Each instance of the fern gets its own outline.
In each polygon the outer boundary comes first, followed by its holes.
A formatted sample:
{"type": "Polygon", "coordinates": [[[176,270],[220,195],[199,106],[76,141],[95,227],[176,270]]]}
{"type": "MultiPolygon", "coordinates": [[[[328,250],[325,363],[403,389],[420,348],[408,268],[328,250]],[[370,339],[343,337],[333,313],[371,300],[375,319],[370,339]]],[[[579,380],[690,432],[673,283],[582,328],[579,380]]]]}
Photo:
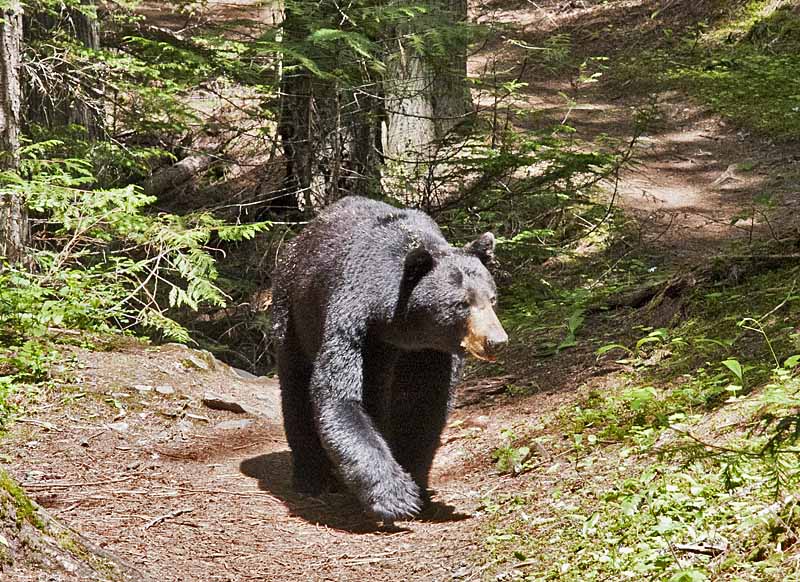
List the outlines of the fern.
{"type": "Polygon", "coordinates": [[[86,161],[70,159],[48,159],[44,157],[62,144],[54,140],[28,146],[21,151],[24,158],[20,173],[0,172],[0,196],[12,193],[24,197],[30,210],[40,217],[37,237],[40,249],[32,257],[37,267],[32,273],[5,268],[0,279],[4,290],[0,295],[0,334],[10,338],[45,334],[49,327],[66,327],[107,331],[114,328],[142,327],[156,331],[173,340],[189,342],[189,333],[168,315],[169,309],[186,307],[195,310],[204,305],[224,306],[227,297],[216,284],[218,274],[209,244],[214,235],[225,241],[249,240],[270,227],[266,222],[230,226],[207,212],[183,216],[147,213],[147,209],[156,199],[135,186],[102,190],[87,188],[94,180],[86,161]]]}

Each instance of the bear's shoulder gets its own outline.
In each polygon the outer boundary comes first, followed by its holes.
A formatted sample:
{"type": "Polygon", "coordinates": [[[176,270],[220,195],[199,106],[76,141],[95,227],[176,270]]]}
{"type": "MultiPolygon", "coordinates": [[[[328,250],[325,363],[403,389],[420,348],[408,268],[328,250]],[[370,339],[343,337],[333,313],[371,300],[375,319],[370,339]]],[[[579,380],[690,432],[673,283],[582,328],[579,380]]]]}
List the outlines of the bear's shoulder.
{"type": "Polygon", "coordinates": [[[425,213],[416,209],[395,207],[383,202],[358,196],[349,196],[341,199],[324,210],[317,220],[330,226],[334,226],[339,234],[356,237],[353,242],[357,242],[359,236],[366,237],[369,246],[382,240],[387,243],[400,239],[412,246],[420,245],[430,249],[448,246],[437,224],[425,213]]]}

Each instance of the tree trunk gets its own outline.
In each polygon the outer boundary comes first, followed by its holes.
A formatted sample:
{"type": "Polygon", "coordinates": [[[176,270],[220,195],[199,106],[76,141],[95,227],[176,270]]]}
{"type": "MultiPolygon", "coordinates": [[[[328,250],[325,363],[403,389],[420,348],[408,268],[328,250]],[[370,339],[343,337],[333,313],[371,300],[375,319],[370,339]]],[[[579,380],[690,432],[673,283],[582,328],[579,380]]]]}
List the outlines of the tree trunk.
{"type": "MultiPolygon", "coordinates": [[[[432,86],[432,97],[435,120],[436,136],[438,140],[445,140],[450,137],[453,130],[463,122],[472,112],[472,98],[466,81],[467,75],[467,44],[463,42],[452,48],[448,57],[441,60],[434,65],[434,82],[432,86]]],[[[454,24],[461,24],[467,21],[467,0],[446,0],[446,12],[454,24]]]]}
{"type": "MultiPolygon", "coordinates": [[[[384,81],[384,92],[386,96],[386,124],[383,147],[386,158],[388,189],[405,192],[407,203],[429,208],[443,202],[447,192],[440,192],[438,186],[442,172],[441,163],[451,156],[446,150],[454,129],[469,115],[472,109],[471,99],[466,82],[466,44],[451,48],[448,57],[431,59],[417,53],[407,41],[401,28],[396,35],[396,45],[388,47],[386,77],[384,81]]],[[[467,20],[467,0],[445,0],[442,13],[455,24],[467,20]]],[[[414,32],[413,21],[410,32],[414,32]]]]}
{"type": "MultiPolygon", "coordinates": [[[[338,81],[318,77],[289,58],[285,58],[282,68],[280,118],[277,126],[286,163],[286,172],[283,189],[272,201],[272,209],[276,211],[307,210],[324,206],[348,194],[369,195],[380,192],[380,100],[374,93],[375,81],[365,77],[362,85],[371,85],[372,93],[343,86],[338,81]]],[[[301,17],[296,17],[287,9],[283,24],[284,40],[297,43],[308,36],[310,32],[301,17]]],[[[345,59],[336,53],[321,56],[321,68],[332,70],[353,64],[341,62],[345,59]]]]}
{"type": "MultiPolygon", "coordinates": [[[[22,24],[22,10],[18,0],[12,0],[6,9],[0,12],[0,101],[0,170],[16,170],[19,165],[19,138],[21,91],[20,83],[22,24]]],[[[0,195],[0,257],[11,263],[18,263],[24,260],[28,236],[27,212],[22,200],[15,194],[0,195]]]]}
{"type": "MultiPolygon", "coordinates": [[[[68,112],[68,122],[86,127],[89,139],[94,140],[102,136],[105,129],[104,100],[103,102],[104,88],[100,80],[95,78],[92,86],[81,87],[74,97],[72,110],[68,112]]],[[[79,10],[72,8],[69,12],[75,37],[87,48],[94,50],[100,50],[100,36],[99,23],[96,16],[90,16],[79,10]]],[[[89,5],[89,1],[83,1],[82,4],[89,5]]]]}
{"type": "MultiPolygon", "coordinates": [[[[393,196],[420,206],[433,206],[435,197],[444,197],[434,184],[443,179],[440,153],[454,129],[472,110],[466,82],[466,44],[449,48],[446,57],[427,59],[415,52],[401,30],[386,30],[382,41],[395,43],[388,47],[384,77],[372,78],[369,66],[354,67],[352,53],[321,49],[314,59],[319,69],[329,72],[359,69],[345,88],[337,81],[315,75],[290,57],[285,58],[281,83],[281,111],[278,129],[286,161],[285,187],[273,202],[273,208],[284,207],[288,209],[315,208],[329,203],[347,194],[375,195],[388,188],[393,196]]],[[[331,10],[334,22],[340,20],[337,5],[323,2],[316,5],[320,18],[311,14],[295,15],[287,9],[283,24],[284,41],[291,47],[300,45],[312,32],[307,23],[323,21],[331,10]]],[[[466,0],[433,0],[444,18],[455,23],[466,19],[466,0]]]]}
{"type": "MultiPolygon", "coordinates": [[[[104,89],[102,81],[91,74],[72,75],[78,80],[65,85],[49,86],[27,81],[25,119],[27,123],[35,123],[52,129],[69,125],[79,125],[85,128],[89,139],[94,140],[102,136],[104,132],[104,89]]],[[[27,26],[26,34],[29,42],[46,41],[59,29],[65,29],[87,49],[100,50],[99,24],[97,19],[75,8],[67,8],[58,17],[48,13],[37,13],[26,18],[27,26]]],[[[84,0],[83,5],[90,6],[90,2],[84,0]]],[[[40,75],[41,78],[47,79],[47,75],[40,75]]]]}
{"type": "Polygon", "coordinates": [[[373,96],[363,94],[359,96],[353,91],[341,88],[334,82],[316,78],[308,71],[298,71],[283,79],[281,94],[281,112],[279,128],[286,164],[286,176],[283,191],[273,202],[273,208],[293,209],[322,207],[348,194],[367,195],[377,193],[380,188],[379,170],[380,152],[376,146],[379,142],[378,100],[373,96]]]}

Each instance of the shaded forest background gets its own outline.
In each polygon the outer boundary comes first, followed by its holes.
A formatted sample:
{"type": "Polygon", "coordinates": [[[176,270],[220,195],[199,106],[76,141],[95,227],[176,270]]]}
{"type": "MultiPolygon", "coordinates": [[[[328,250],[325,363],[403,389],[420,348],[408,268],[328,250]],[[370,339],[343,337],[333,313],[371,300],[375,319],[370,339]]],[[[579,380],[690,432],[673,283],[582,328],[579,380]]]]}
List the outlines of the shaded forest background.
{"type": "Polygon", "coordinates": [[[524,136],[512,131],[508,98],[516,90],[511,72],[468,80],[466,66],[467,43],[487,42],[490,28],[466,23],[466,4],[351,3],[346,12],[335,3],[242,4],[101,5],[56,3],[27,4],[20,20],[20,5],[11,3],[7,29],[22,36],[21,52],[8,68],[19,78],[5,124],[19,135],[10,138],[7,160],[8,260],[36,267],[4,275],[29,278],[52,315],[37,318],[39,327],[113,326],[154,330],[155,337],[188,340],[188,324],[195,340],[254,372],[270,369],[262,313],[274,256],[293,223],[299,226],[321,207],[349,193],[373,196],[420,207],[432,213],[451,211],[463,216],[452,224],[459,239],[486,225],[470,224],[469,213],[478,218],[481,205],[522,204],[514,213],[549,204],[558,191],[573,199],[576,181],[588,185],[608,173],[614,154],[572,151],[566,131],[524,136]],[[534,162],[547,166],[535,179],[504,181],[534,162]],[[483,201],[483,193],[501,181],[509,196],[483,201]],[[201,316],[181,315],[181,308],[201,309],[201,316]],[[53,288],[69,277],[71,284],[52,295],[53,288]],[[84,305],[89,284],[94,305],[84,305]],[[226,297],[233,307],[219,311],[226,297]]]}

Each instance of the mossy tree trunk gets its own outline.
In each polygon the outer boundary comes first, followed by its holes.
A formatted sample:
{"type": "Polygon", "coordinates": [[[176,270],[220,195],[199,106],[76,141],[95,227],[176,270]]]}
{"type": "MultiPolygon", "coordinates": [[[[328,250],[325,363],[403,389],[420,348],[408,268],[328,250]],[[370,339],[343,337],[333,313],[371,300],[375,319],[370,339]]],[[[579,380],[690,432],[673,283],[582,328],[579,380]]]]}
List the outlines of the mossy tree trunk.
{"type": "MultiPolygon", "coordinates": [[[[19,142],[21,95],[20,75],[21,63],[22,11],[19,0],[12,0],[0,14],[0,92],[0,171],[16,170],[19,165],[19,142]]],[[[0,194],[0,257],[12,264],[24,262],[29,233],[26,208],[19,196],[10,194],[4,195],[0,194]]]]}

